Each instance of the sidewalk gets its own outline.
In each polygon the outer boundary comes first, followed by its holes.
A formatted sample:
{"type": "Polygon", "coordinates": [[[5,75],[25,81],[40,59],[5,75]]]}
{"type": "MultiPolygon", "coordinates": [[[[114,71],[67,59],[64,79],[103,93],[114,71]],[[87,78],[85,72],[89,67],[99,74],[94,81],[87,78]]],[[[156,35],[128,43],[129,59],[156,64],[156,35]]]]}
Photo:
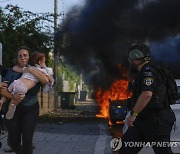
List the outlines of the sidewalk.
{"type": "Polygon", "coordinates": [[[97,103],[93,100],[91,99],[86,100],[88,101],[79,101],[73,105],[76,107],[73,109],[63,109],[59,108],[54,111],[47,113],[49,114],[45,114],[41,116],[40,115],[40,120],[38,120],[42,123],[61,123],[69,121],[84,121],[85,119],[92,120],[97,120],[96,114],[99,112],[99,107],[97,103]]]}
{"type": "MultiPolygon", "coordinates": [[[[79,102],[75,104],[76,108],[74,109],[58,109],[46,115],[41,116],[34,137],[33,143],[35,146],[33,154],[72,154],[70,153],[77,154],[112,154],[112,151],[110,147],[110,142],[113,136],[112,132],[114,133],[121,133],[121,127],[117,126],[116,130],[110,131],[106,119],[99,119],[95,116],[98,111],[98,106],[93,100],[89,100],[85,102],[79,102]]],[[[0,154],[7,154],[10,152],[5,152],[5,150],[9,149],[6,142],[7,138],[7,131],[1,137],[0,135],[0,140],[3,144],[0,150],[0,154]]],[[[172,132],[172,141],[179,141],[180,134],[179,127],[176,132],[172,132]]],[[[143,148],[138,154],[154,154],[152,148],[143,148]]],[[[177,127],[180,121],[179,117],[180,113],[180,109],[176,112],[177,118],[177,127]]],[[[180,145],[172,150],[176,153],[180,153],[180,145]]],[[[11,152],[10,154],[16,154],[11,152]]],[[[118,152],[113,153],[117,154],[118,152]]],[[[121,135],[117,134],[115,135],[121,135]]]]}

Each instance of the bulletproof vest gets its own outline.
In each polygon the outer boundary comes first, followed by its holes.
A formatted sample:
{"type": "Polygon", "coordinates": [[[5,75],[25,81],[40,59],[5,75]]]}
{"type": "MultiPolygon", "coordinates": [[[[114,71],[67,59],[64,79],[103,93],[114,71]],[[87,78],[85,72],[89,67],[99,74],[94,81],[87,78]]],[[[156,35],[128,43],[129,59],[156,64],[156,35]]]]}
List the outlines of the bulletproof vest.
{"type": "Polygon", "coordinates": [[[164,75],[163,76],[162,72],[158,72],[152,67],[151,66],[151,71],[157,76],[157,80],[158,84],[156,88],[152,98],[149,103],[151,105],[149,106],[150,108],[152,104],[152,108],[164,108],[168,107],[167,104],[166,97],[167,99],[166,94],[167,96],[167,90],[166,81],[164,75]]]}
{"type": "MultiPolygon", "coordinates": [[[[154,93],[153,91],[153,95],[150,101],[147,105],[147,106],[143,109],[145,113],[147,109],[148,110],[167,108],[166,107],[166,96],[167,90],[165,82],[163,75],[156,71],[155,69],[151,68],[152,73],[156,76],[156,79],[158,83],[158,86],[156,87],[154,93]]],[[[131,109],[133,105],[134,106],[138,98],[142,92],[142,87],[140,87],[142,80],[142,74],[139,74],[136,78],[134,84],[133,82],[133,86],[132,91],[133,95],[131,99],[131,109]]]]}
{"type": "Polygon", "coordinates": [[[147,106],[149,108],[161,109],[164,108],[169,107],[165,105],[167,104],[166,101],[166,96],[167,92],[165,83],[160,83],[162,84],[159,84],[152,97],[150,101],[147,106]]]}

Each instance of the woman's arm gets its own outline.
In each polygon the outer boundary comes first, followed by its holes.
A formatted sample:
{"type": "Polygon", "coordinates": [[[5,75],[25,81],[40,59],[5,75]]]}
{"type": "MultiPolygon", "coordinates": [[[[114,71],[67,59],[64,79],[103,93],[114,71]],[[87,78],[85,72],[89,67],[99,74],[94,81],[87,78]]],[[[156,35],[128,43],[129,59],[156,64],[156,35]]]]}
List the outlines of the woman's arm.
{"type": "Polygon", "coordinates": [[[1,89],[0,93],[2,93],[0,94],[8,99],[10,99],[14,100],[15,103],[13,103],[17,105],[18,104],[24,99],[25,95],[21,94],[17,94],[13,95],[6,89],[8,88],[5,88],[1,89]]]}
{"type": "Polygon", "coordinates": [[[34,75],[40,82],[44,84],[48,84],[49,82],[49,77],[48,79],[47,75],[44,74],[38,70],[33,68],[34,67],[30,67],[29,66],[28,71],[34,75]]]}

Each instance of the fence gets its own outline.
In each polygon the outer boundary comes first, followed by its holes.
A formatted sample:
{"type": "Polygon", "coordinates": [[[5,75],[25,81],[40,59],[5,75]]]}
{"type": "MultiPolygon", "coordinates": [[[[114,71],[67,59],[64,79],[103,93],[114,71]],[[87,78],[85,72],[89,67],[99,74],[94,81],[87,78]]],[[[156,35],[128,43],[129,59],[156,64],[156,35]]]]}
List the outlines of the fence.
{"type": "Polygon", "coordinates": [[[38,98],[40,109],[40,115],[46,114],[55,110],[58,108],[67,109],[73,108],[74,106],[75,101],[76,103],[75,92],[62,92],[58,94],[58,98],[57,107],[55,105],[54,101],[55,93],[51,91],[52,92],[47,93],[43,93],[43,92],[41,89],[40,92],[38,94],[38,98]]]}
{"type": "MultiPolygon", "coordinates": [[[[49,112],[53,112],[51,111],[55,110],[54,99],[54,92],[44,93],[43,93],[41,89],[40,92],[38,94],[38,98],[40,109],[40,115],[47,114],[49,112]]],[[[59,104],[58,107],[60,106],[60,99],[58,99],[59,104]]]]}

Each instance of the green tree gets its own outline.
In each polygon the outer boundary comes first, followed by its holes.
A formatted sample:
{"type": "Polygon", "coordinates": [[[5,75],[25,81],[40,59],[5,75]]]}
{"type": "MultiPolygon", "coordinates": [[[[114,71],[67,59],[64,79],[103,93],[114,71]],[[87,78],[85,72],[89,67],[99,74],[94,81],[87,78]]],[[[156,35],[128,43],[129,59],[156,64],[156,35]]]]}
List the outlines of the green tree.
{"type": "Polygon", "coordinates": [[[59,89],[57,90],[62,91],[62,86],[63,88],[62,82],[62,78],[64,75],[64,80],[70,81],[69,82],[69,91],[74,91],[74,84],[79,84],[80,82],[80,78],[79,74],[74,70],[76,69],[74,69],[60,60],[59,59],[58,71],[58,75],[59,89]]]}
{"type": "MultiPolygon", "coordinates": [[[[53,56],[48,56],[48,53],[53,49],[54,43],[53,38],[54,40],[53,26],[54,18],[54,14],[46,13],[33,13],[29,11],[24,11],[20,8],[18,6],[8,5],[4,8],[0,8],[0,42],[2,43],[3,47],[3,65],[7,67],[11,67],[12,65],[13,59],[15,56],[16,50],[21,46],[26,46],[30,48],[31,52],[38,51],[38,52],[42,52],[46,54],[48,58],[47,61],[48,66],[54,67],[53,66],[53,56]]],[[[65,79],[69,81],[70,91],[73,91],[74,87],[74,83],[78,83],[79,85],[79,75],[70,67],[59,60],[58,65],[58,81],[60,85],[59,87],[59,91],[62,91],[62,77],[64,73],[65,79]]],[[[59,14],[58,17],[60,16],[59,14]]]]}
{"type": "Polygon", "coordinates": [[[45,53],[47,55],[49,51],[53,48],[53,35],[52,31],[53,29],[52,25],[53,21],[53,14],[47,13],[38,13],[40,14],[33,13],[29,11],[22,11],[18,6],[8,5],[4,8],[0,8],[0,42],[2,43],[3,47],[3,65],[8,66],[6,67],[11,67],[13,59],[15,56],[16,50],[21,46],[26,46],[30,48],[31,52],[37,51],[45,53]]]}

